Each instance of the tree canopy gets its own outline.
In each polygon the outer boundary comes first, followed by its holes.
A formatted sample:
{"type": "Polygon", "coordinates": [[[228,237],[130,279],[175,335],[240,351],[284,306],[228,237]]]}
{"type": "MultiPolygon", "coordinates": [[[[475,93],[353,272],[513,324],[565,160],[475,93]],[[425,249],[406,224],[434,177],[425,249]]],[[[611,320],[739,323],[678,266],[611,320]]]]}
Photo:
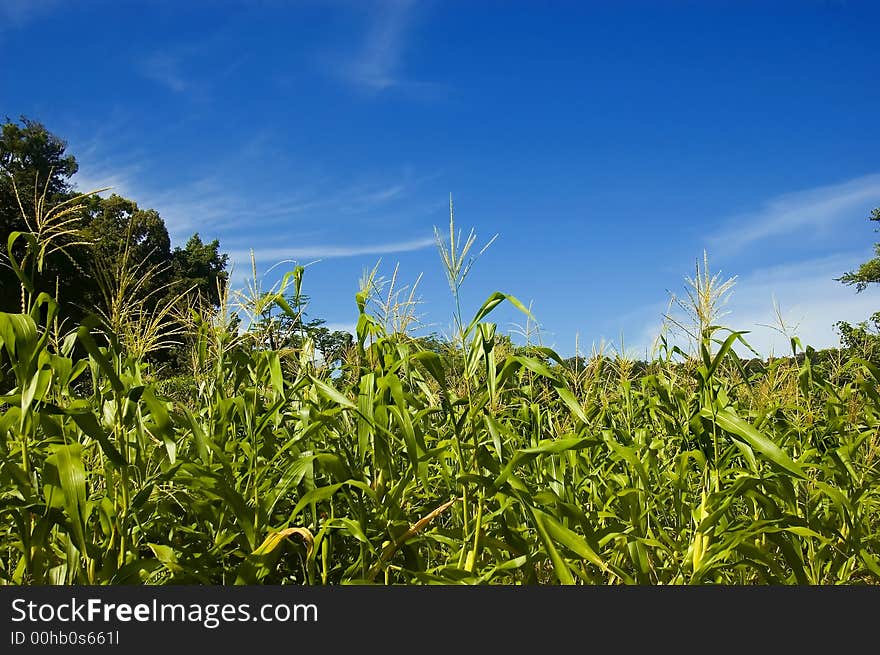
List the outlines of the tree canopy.
{"type": "MultiPolygon", "coordinates": [[[[841,276],[838,280],[847,285],[855,286],[858,292],[863,291],[868,285],[880,282],[880,243],[874,244],[875,257],[861,264],[857,270],[848,272],[841,276]]],[[[875,208],[871,213],[869,220],[876,222],[880,222],[880,208],[875,208]]],[[[880,231],[879,227],[874,231],[880,231]]]]}
{"type": "MultiPolygon", "coordinates": [[[[867,358],[880,361],[880,311],[873,314],[870,318],[855,325],[840,320],[836,324],[845,347],[858,350],[867,358]]],[[[844,284],[855,287],[857,292],[862,292],[871,284],[880,283],[880,243],[874,243],[875,257],[861,264],[858,269],[846,273],[836,279],[844,284]]],[[[872,221],[880,223],[880,208],[874,208],[868,218],[872,221]]]]}
{"type": "MultiPolygon", "coordinates": [[[[66,153],[66,143],[46,130],[41,123],[22,117],[19,124],[7,120],[0,129],[0,253],[4,253],[4,260],[0,262],[0,311],[15,311],[20,310],[20,289],[18,280],[5,258],[7,242],[11,233],[32,231],[25,217],[34,217],[36,200],[42,196],[48,204],[56,204],[72,196],[70,179],[78,169],[77,159],[66,153]]],[[[48,258],[43,282],[48,280],[53,288],[57,278],[66,287],[76,279],[76,264],[57,254],[48,258]]]]}
{"type": "MultiPolygon", "coordinates": [[[[51,254],[39,279],[34,281],[39,289],[57,296],[65,315],[76,322],[102,302],[101,285],[107,270],[128,249],[128,257],[148,279],[139,289],[149,306],[190,289],[211,306],[219,303],[221,290],[227,281],[227,255],[220,253],[218,240],[203,243],[198,233],[192,235],[184,247],[173,248],[165,222],[156,210],[140,208],[134,200],[113,194],[108,197],[93,195],[83,198],[78,214],[73,247],[51,254]]],[[[70,180],[79,168],[76,158],[67,152],[67,143],[35,121],[23,116],[17,124],[7,119],[0,132],[0,237],[4,251],[11,232],[34,232],[33,220],[39,201],[49,206],[77,197],[70,180]]],[[[7,265],[0,268],[0,310],[10,312],[20,310],[20,287],[12,269],[7,265]]]]}

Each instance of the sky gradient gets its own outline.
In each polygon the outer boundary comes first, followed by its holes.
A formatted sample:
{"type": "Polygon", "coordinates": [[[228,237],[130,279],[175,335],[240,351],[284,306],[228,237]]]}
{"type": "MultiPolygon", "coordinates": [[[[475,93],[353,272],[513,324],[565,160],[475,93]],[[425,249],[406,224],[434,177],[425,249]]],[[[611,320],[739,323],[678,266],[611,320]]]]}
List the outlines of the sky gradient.
{"type": "MultiPolygon", "coordinates": [[[[232,256],[236,285],[250,272],[249,251],[254,248],[261,273],[283,259],[308,264],[304,289],[312,298],[309,313],[335,327],[352,327],[358,318],[354,297],[361,274],[381,260],[380,271],[389,278],[398,262],[400,285],[419,281],[421,332],[448,332],[452,303],[433,238],[434,226],[447,230],[450,192],[460,228],[477,232],[477,247],[499,235],[475,266],[463,289],[465,314],[471,314],[492,291],[509,292],[531,307],[542,328],[534,338],[568,356],[602,342],[643,357],[674,294],[706,249],[713,272],[738,278],[724,323],[743,330],[761,353],[785,352],[785,340],[772,329],[775,297],[800,339],[817,347],[837,345],[834,320],[863,321],[880,306],[880,290],[855,291],[833,280],[871,257],[876,237],[867,216],[880,202],[879,4],[868,2],[348,2],[134,2],[2,0],[0,15],[0,116],[36,118],[65,140],[81,165],[75,182],[82,191],[105,186],[161,213],[177,246],[196,230],[232,256]]],[[[503,333],[523,331],[525,318],[510,308],[493,313],[503,333]]],[[[285,270],[284,264],[266,274],[266,286],[285,270]]]]}

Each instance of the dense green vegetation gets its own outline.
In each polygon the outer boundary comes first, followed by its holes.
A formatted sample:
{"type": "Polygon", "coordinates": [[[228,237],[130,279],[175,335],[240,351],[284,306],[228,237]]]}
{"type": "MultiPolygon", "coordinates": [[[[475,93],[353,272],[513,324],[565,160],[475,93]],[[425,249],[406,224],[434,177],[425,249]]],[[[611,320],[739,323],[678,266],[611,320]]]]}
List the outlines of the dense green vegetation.
{"type": "Polygon", "coordinates": [[[474,237],[462,240],[451,215],[448,237],[436,235],[455,304],[455,332],[448,342],[411,337],[412,301],[372,272],[361,281],[355,339],[332,338],[305,316],[304,271],[298,266],[267,292],[254,281],[247,295],[233,296],[215,269],[216,295],[208,303],[184,290],[154,292],[127,242],[92,311],[73,323],[58,320],[63,309],[46,281],[50,258],[76,242],[89,220],[80,211],[107,201],[63,196],[32,207],[34,229],[10,230],[7,244],[20,309],[0,313],[0,580],[6,584],[53,583],[297,583],[798,584],[877,583],[880,579],[880,368],[856,348],[819,354],[792,338],[792,357],[744,361],[732,349],[747,336],[717,325],[717,305],[730,286],[698,267],[685,303],[694,349],[686,352],[661,338],[654,361],[640,362],[604,354],[564,361],[554,351],[531,344],[516,346],[496,332],[491,312],[503,302],[529,313],[515,297],[496,291],[478,308],[461,307],[459,291],[473,262],[474,237]],[[179,355],[174,377],[156,354],[173,346],[179,355]]]}
{"type": "MultiPolygon", "coordinates": [[[[0,234],[3,238],[2,251],[4,260],[8,238],[14,232],[34,233],[42,242],[52,244],[41,254],[40,269],[32,281],[40,291],[51,293],[61,306],[64,317],[76,323],[103,303],[108,279],[118,272],[118,265],[123,256],[142,264],[141,273],[146,274],[140,288],[146,309],[153,310],[174,295],[187,291],[201,296],[216,306],[218,282],[225,282],[227,257],[219,253],[219,241],[203,243],[199,235],[194,233],[183,248],[173,248],[165,223],[155,210],[143,210],[133,201],[114,194],[106,198],[92,194],[84,196],[71,188],[70,180],[79,168],[76,158],[66,152],[66,143],[37,122],[23,117],[18,124],[7,120],[0,130],[0,234]],[[54,217],[49,214],[52,207],[58,208],[54,217]]],[[[0,265],[0,311],[21,311],[20,285],[12,267],[0,265]]],[[[12,253],[21,259],[25,252],[24,240],[17,240],[12,253]]]]}

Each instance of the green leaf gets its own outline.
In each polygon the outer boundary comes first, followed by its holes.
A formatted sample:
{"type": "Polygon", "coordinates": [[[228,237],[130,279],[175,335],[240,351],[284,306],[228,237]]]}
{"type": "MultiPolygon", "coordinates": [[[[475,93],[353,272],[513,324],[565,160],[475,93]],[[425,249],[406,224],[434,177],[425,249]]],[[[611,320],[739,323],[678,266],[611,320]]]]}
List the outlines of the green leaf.
{"type": "Polygon", "coordinates": [[[183,568],[179,565],[176,552],[170,546],[153,543],[148,543],[149,548],[153,551],[158,561],[170,572],[175,575],[183,573],[183,568]]]}
{"type": "Polygon", "coordinates": [[[573,552],[597,566],[606,572],[610,572],[608,566],[605,562],[588,544],[584,538],[560,523],[550,515],[544,514],[542,517],[547,533],[558,543],[564,546],[573,552]]]}
{"type": "Polygon", "coordinates": [[[738,416],[731,407],[726,407],[713,417],[711,411],[704,407],[700,414],[705,418],[714,419],[717,425],[727,432],[745,441],[752,449],[777,466],[791,473],[802,480],[807,478],[801,466],[793,461],[779,446],[756,430],[752,425],[738,416]]]}
{"type": "Polygon", "coordinates": [[[316,378],[310,375],[309,378],[320,393],[338,405],[351,409],[357,410],[357,406],[349,399],[335,388],[316,378]]]}
{"type": "Polygon", "coordinates": [[[550,559],[559,582],[564,585],[574,585],[574,580],[570,571],[564,560],[555,546],[554,541],[549,532],[546,523],[549,516],[534,507],[528,507],[531,513],[540,538],[550,559]]]}
{"type": "Polygon", "coordinates": [[[155,394],[152,388],[146,388],[140,397],[149,410],[152,425],[146,426],[152,433],[163,440],[170,463],[173,465],[176,459],[176,443],[174,439],[174,432],[171,418],[166,407],[165,403],[156,398],[155,394]]]}
{"type": "Polygon", "coordinates": [[[555,384],[554,387],[558,395],[580,421],[584,423],[588,423],[588,419],[581,405],[570,390],[561,384],[555,384]]]}
{"type": "Polygon", "coordinates": [[[343,485],[342,482],[331,485],[314,489],[306,493],[297,503],[290,515],[288,521],[293,521],[305,507],[313,503],[317,503],[333,496],[343,485]]]}
{"type": "Polygon", "coordinates": [[[99,424],[94,414],[86,406],[76,405],[65,411],[74,421],[81,431],[99,443],[104,453],[113,464],[118,467],[125,466],[127,463],[124,457],[119,452],[113,444],[107,434],[99,424]]]}
{"type": "Polygon", "coordinates": [[[70,523],[75,543],[81,554],[87,553],[87,545],[85,537],[86,511],[86,498],[85,471],[82,459],[82,447],[78,444],[52,446],[52,454],[46,458],[44,465],[44,490],[48,505],[63,507],[70,523]],[[58,503],[57,493],[62,497],[58,503]]]}

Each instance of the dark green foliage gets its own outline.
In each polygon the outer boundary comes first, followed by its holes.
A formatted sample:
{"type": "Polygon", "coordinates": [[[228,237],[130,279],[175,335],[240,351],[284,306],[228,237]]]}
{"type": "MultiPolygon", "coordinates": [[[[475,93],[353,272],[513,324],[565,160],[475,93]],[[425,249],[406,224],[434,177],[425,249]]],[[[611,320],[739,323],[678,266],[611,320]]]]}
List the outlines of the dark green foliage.
{"type": "Polygon", "coordinates": [[[164,222],[156,210],[141,210],[134,201],[112,194],[107,199],[94,196],[88,198],[83,220],[84,224],[83,231],[92,244],[89,255],[94,259],[96,268],[106,267],[119,260],[127,246],[130,250],[131,259],[146,269],[155,268],[159,274],[153,284],[155,288],[167,283],[170,277],[171,242],[164,222]]]}
{"type": "MultiPolygon", "coordinates": [[[[876,363],[880,361],[880,312],[876,312],[870,318],[855,325],[842,321],[837,322],[836,326],[841,336],[841,340],[846,348],[859,355],[876,363]]],[[[874,247],[875,257],[865,262],[855,271],[848,272],[836,279],[846,285],[855,286],[857,292],[861,292],[870,285],[880,282],[880,243],[876,243],[874,247]]],[[[880,223],[880,208],[875,208],[871,213],[869,220],[880,223]]]]}
{"type": "Polygon", "coordinates": [[[853,353],[875,363],[880,363],[880,312],[875,312],[870,318],[855,325],[842,321],[836,323],[844,347],[853,353]]]}
{"type": "MultiPolygon", "coordinates": [[[[46,201],[54,205],[71,195],[70,178],[78,169],[76,158],[65,153],[66,143],[48,131],[38,122],[22,117],[18,124],[7,119],[0,129],[0,254],[0,311],[18,311],[21,307],[20,285],[12,269],[5,263],[7,240],[12,231],[29,231],[25,216],[34,217],[35,200],[45,193],[46,201]]],[[[54,293],[57,280],[65,292],[75,288],[79,276],[76,264],[59,252],[46,261],[46,267],[40,290],[54,293]]],[[[20,255],[20,245],[16,251],[20,255]]]]}
{"type": "MultiPolygon", "coordinates": [[[[186,348],[179,375],[157,377],[154,362],[131,346],[155,338],[137,310],[121,312],[112,330],[108,319],[58,328],[60,305],[28,277],[39,272],[40,237],[28,234],[17,246],[30,265],[17,271],[25,305],[0,316],[0,584],[492,584],[877,584],[880,580],[880,367],[850,351],[816,351],[792,339],[792,357],[743,361],[732,349],[744,336],[701,319],[695,353],[663,345],[658,359],[647,362],[602,356],[564,361],[549,348],[514,345],[487,317],[504,302],[534,319],[519,299],[493,292],[468,322],[457,294],[470,263],[450,221],[449,246],[440,246],[456,302],[455,339],[414,338],[367,312],[374,286],[359,291],[356,336],[332,332],[307,314],[301,266],[266,293],[253,281],[253,297],[242,303],[248,323],[211,306],[223,295],[187,298],[186,348]]],[[[83,228],[126,237],[139,258],[156,257],[146,288],[168,291],[225,282],[218,244],[194,239],[173,252],[160,217],[123,198],[91,199],[83,228]]],[[[119,245],[98,240],[89,256],[111,260],[119,245]]]]}
{"type": "Polygon", "coordinates": [[[323,326],[323,320],[320,324],[311,326],[308,331],[309,336],[313,339],[317,350],[320,354],[323,362],[329,366],[335,366],[341,363],[344,358],[346,353],[352,348],[354,341],[353,335],[345,331],[332,331],[323,326]]]}
{"type": "MultiPolygon", "coordinates": [[[[106,310],[107,295],[111,294],[118,264],[127,248],[130,261],[136,262],[144,282],[137,290],[146,313],[186,291],[211,307],[219,306],[227,281],[227,255],[221,253],[217,239],[205,244],[197,233],[182,247],[173,248],[165,223],[156,210],[139,208],[135,201],[114,194],[104,198],[94,195],[77,200],[76,225],[63,239],[71,246],[47,254],[41,268],[30,277],[36,293],[46,292],[58,301],[60,319],[71,324],[79,323],[90,313],[106,310]]],[[[8,238],[12,232],[33,232],[39,203],[46,207],[56,206],[77,196],[71,185],[71,178],[78,169],[76,158],[66,152],[66,143],[35,121],[22,117],[18,124],[7,120],[0,133],[0,252],[5,253],[8,238]]],[[[16,312],[21,310],[22,296],[19,280],[7,264],[0,267],[0,311],[16,312]]],[[[25,249],[25,239],[17,239],[13,253],[20,259],[25,249]]],[[[156,355],[164,363],[174,361],[178,353],[168,352],[156,355]]]]}
{"type": "Polygon", "coordinates": [[[218,306],[221,302],[221,297],[228,280],[227,266],[228,262],[228,255],[219,253],[219,240],[203,243],[197,232],[188,241],[184,248],[176,247],[171,254],[170,279],[169,293],[175,295],[191,288],[202,301],[213,307],[218,306]]]}
{"type": "MultiPolygon", "coordinates": [[[[359,315],[357,339],[333,380],[333,368],[307,358],[295,347],[268,349],[261,324],[241,334],[197,307],[192,374],[152,382],[143,363],[121,351],[114,333],[84,325],[75,335],[89,355],[78,358],[70,340],[53,347],[46,329],[57,309],[49,297],[40,297],[29,314],[0,314],[0,353],[11,373],[0,394],[0,492],[5,521],[0,526],[0,581],[15,584],[243,584],[441,583],[446,584],[876,584],[880,579],[880,440],[880,369],[860,359],[841,360],[808,349],[794,357],[745,364],[730,350],[741,334],[708,329],[698,358],[646,362],[642,371],[621,358],[591,358],[567,366],[548,348],[511,349],[485,318],[501,298],[521,307],[511,296],[494,293],[464,329],[463,351],[451,346],[442,356],[402,333],[388,334],[367,313],[359,315]]],[[[303,316],[280,294],[281,313],[303,316]]],[[[294,297],[302,298],[300,269],[294,297]]]]}
{"type": "MultiPolygon", "coordinates": [[[[880,243],[874,244],[875,257],[860,265],[859,269],[845,273],[837,280],[848,285],[855,286],[857,291],[863,291],[868,285],[880,282],[880,243]]],[[[869,220],[876,222],[880,222],[880,208],[875,208],[871,213],[869,220]]],[[[878,229],[874,231],[880,231],[880,227],[878,229]]]]}

